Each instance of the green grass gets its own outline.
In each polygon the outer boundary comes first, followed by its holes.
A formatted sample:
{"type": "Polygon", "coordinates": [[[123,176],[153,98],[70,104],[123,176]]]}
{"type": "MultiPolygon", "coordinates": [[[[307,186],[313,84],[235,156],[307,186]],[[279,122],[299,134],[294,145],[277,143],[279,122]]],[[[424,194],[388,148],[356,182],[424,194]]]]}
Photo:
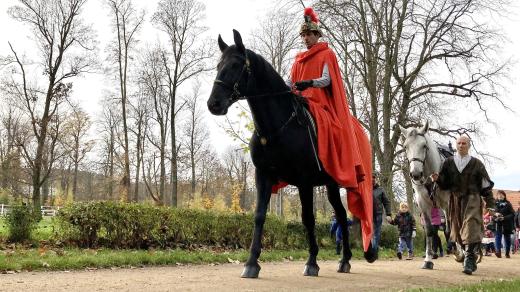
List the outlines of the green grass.
{"type": "Polygon", "coordinates": [[[437,292],[501,292],[508,291],[506,292],[520,291],[520,279],[515,279],[513,280],[504,280],[490,281],[486,281],[476,284],[445,288],[420,288],[408,290],[407,291],[413,292],[411,291],[437,292]]]}
{"type": "MultiPolygon", "coordinates": [[[[37,227],[32,234],[33,240],[38,241],[45,240],[49,240],[52,238],[54,230],[54,223],[52,217],[43,217],[41,221],[39,222],[37,227]]],[[[9,233],[7,223],[4,217],[0,215],[0,240],[8,237],[9,233]]]]}
{"type": "MultiPolygon", "coordinates": [[[[102,249],[98,250],[80,249],[39,249],[9,249],[0,251],[0,271],[64,270],[92,268],[125,267],[155,265],[198,264],[227,263],[231,261],[238,261],[242,263],[247,260],[249,253],[245,250],[217,252],[205,250],[193,251],[179,250],[114,250],[102,249]]],[[[305,260],[309,253],[305,250],[269,250],[262,252],[260,260],[264,262],[291,260],[305,260]]],[[[318,260],[335,260],[339,259],[334,250],[322,249],[318,256],[318,260]]],[[[353,250],[353,259],[362,259],[364,254],[359,250],[353,250]]],[[[393,256],[393,252],[383,251],[379,254],[382,259],[393,256]]]]}

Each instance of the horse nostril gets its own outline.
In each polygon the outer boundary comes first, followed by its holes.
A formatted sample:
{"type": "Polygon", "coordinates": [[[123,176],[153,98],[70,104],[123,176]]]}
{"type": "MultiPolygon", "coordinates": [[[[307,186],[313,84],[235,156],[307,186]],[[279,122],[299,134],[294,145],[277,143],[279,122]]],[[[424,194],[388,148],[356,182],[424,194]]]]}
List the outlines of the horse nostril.
{"type": "Polygon", "coordinates": [[[214,99],[215,100],[209,100],[208,103],[208,108],[212,109],[216,108],[220,106],[220,102],[218,100],[214,99]]]}
{"type": "Polygon", "coordinates": [[[422,174],[423,173],[419,174],[418,174],[410,172],[410,177],[415,180],[419,180],[421,178],[422,174]]]}

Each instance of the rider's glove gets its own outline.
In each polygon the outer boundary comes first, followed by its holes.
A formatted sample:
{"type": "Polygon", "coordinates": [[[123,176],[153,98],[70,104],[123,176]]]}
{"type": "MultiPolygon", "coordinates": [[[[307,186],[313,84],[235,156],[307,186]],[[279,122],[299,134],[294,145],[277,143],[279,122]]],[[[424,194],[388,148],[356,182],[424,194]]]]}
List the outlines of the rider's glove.
{"type": "Polygon", "coordinates": [[[313,86],[313,80],[304,80],[296,82],[295,81],[295,86],[297,90],[302,91],[308,88],[313,86]]]}

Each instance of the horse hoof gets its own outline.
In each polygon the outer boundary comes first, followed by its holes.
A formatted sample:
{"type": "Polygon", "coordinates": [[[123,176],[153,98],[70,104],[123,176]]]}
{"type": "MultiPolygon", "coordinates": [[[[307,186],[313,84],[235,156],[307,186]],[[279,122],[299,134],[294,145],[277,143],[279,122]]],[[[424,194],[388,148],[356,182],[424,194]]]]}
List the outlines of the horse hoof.
{"type": "Polygon", "coordinates": [[[422,269],[427,269],[432,270],[434,265],[434,263],[430,261],[427,261],[426,263],[425,261],[422,267],[422,269]]]}
{"type": "Polygon", "coordinates": [[[245,265],[244,269],[241,275],[242,278],[258,278],[259,273],[261,268],[258,264],[254,265],[245,265]]]}
{"type": "Polygon", "coordinates": [[[320,269],[318,265],[310,265],[306,264],[304,270],[303,275],[306,276],[313,276],[317,277],[320,269]]]}
{"type": "Polygon", "coordinates": [[[350,273],[351,265],[350,266],[349,262],[341,262],[340,260],[339,265],[337,271],[339,273],[350,273]]]}
{"type": "Polygon", "coordinates": [[[454,254],[455,261],[460,263],[464,262],[464,257],[465,259],[464,255],[458,254],[454,254]]]}
{"type": "Polygon", "coordinates": [[[364,257],[368,263],[372,263],[376,261],[378,258],[378,251],[375,250],[371,248],[369,248],[369,250],[365,252],[364,253],[364,257]]]}

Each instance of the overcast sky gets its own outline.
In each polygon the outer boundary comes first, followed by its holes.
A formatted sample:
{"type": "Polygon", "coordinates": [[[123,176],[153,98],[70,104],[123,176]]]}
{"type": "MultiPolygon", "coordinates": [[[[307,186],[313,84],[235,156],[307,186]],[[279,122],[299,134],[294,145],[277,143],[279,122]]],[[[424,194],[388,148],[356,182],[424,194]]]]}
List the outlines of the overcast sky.
{"type": "MultiPolygon", "coordinates": [[[[499,24],[510,41],[500,44],[504,58],[511,58],[516,61],[511,70],[510,80],[504,80],[503,85],[508,89],[504,94],[504,99],[514,112],[502,110],[498,107],[491,109],[490,114],[491,118],[496,121],[499,127],[485,126],[486,138],[478,145],[481,150],[492,153],[504,160],[489,166],[490,173],[498,188],[513,190],[520,190],[520,95],[520,34],[518,28],[520,24],[520,7],[511,7],[511,12],[508,17],[503,17],[489,20],[499,24]]],[[[232,43],[232,28],[240,31],[245,40],[258,21],[268,10],[270,1],[246,0],[207,0],[202,2],[206,5],[206,24],[209,28],[209,36],[216,38],[220,33],[226,42],[232,43]]],[[[4,56],[10,52],[7,42],[10,41],[19,52],[26,52],[30,56],[31,48],[30,33],[25,27],[14,21],[7,14],[7,8],[15,4],[17,0],[0,0],[0,55],[4,56]]],[[[89,74],[75,82],[73,95],[91,115],[96,116],[100,109],[99,101],[107,84],[104,83],[105,77],[100,74],[89,74]]],[[[100,53],[104,50],[107,40],[112,37],[107,12],[102,4],[102,0],[89,0],[84,10],[84,19],[92,24],[98,35],[100,53]]],[[[211,128],[211,138],[214,146],[220,152],[233,143],[222,130],[214,125],[218,122],[222,122],[224,118],[211,116],[207,111],[206,121],[211,128]]],[[[158,37],[158,33],[154,30],[148,22],[140,36],[140,40],[153,42],[158,37]]],[[[147,21],[156,8],[156,0],[134,1],[147,11],[147,21]]],[[[207,82],[200,92],[205,96],[209,95],[211,82],[207,82]]],[[[211,80],[214,76],[208,76],[207,80],[211,80]]]]}

